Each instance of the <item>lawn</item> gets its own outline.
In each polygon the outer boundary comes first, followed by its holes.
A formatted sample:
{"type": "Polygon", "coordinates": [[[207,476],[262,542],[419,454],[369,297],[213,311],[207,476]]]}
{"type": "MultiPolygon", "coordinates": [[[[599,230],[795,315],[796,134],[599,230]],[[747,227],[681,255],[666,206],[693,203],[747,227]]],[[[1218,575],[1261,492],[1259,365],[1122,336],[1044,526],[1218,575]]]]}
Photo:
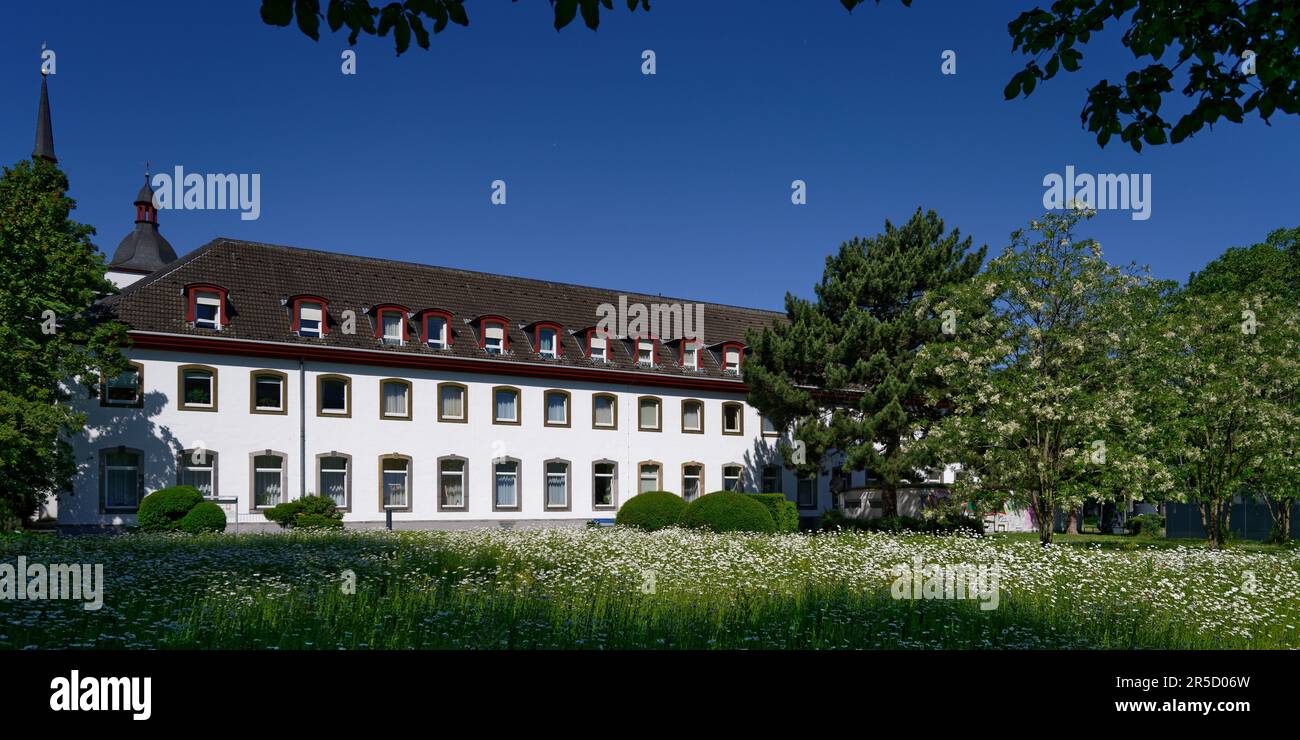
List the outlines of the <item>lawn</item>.
{"type": "Polygon", "coordinates": [[[1300,550],[1210,550],[1181,544],[1112,549],[1096,542],[1070,542],[1044,549],[1026,538],[843,533],[814,535],[718,535],[674,530],[652,533],[613,528],[563,530],[231,535],[13,536],[0,539],[0,562],[103,563],[106,583],[103,609],[87,612],[79,601],[0,601],[0,648],[385,648],[588,649],[663,648],[708,649],[965,648],[1300,648],[1300,550]],[[890,594],[892,565],[912,566],[918,556],[923,564],[998,566],[998,608],[983,611],[974,600],[895,600],[890,594]]]}

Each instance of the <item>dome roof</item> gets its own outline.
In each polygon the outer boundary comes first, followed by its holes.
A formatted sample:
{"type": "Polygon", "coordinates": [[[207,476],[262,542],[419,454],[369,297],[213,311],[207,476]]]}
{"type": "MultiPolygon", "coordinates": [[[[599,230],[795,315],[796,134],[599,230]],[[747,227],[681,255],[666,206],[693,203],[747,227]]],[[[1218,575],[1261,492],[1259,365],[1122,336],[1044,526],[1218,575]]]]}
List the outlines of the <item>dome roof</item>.
{"type": "Polygon", "coordinates": [[[138,222],[135,227],[119,244],[109,265],[110,269],[117,268],[151,273],[175,260],[177,256],[169,242],[160,234],[156,223],[138,222]]]}

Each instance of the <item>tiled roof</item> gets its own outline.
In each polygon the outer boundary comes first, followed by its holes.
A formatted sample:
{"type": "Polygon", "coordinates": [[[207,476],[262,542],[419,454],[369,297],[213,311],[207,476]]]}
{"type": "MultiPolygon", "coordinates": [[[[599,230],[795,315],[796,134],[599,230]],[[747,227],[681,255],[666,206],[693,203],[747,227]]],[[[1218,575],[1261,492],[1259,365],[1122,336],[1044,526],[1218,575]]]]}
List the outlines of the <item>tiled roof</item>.
{"type": "MultiPolygon", "coordinates": [[[[598,324],[600,304],[618,305],[621,294],[629,304],[701,302],[313,250],[219,238],[107,299],[105,307],[134,331],[419,354],[590,368],[599,367],[691,377],[725,378],[715,352],[702,352],[702,371],[683,370],[674,351],[661,346],[659,367],[646,368],[636,365],[629,342],[611,342],[610,363],[592,362],[585,357],[579,336],[570,335],[598,324]],[[412,321],[405,346],[382,345],[374,336],[374,317],[363,310],[381,304],[397,304],[416,312],[435,308],[452,314],[453,343],[449,350],[432,349],[420,343],[418,318],[412,321]],[[228,315],[220,332],[191,326],[186,322],[185,285],[209,283],[227,289],[228,315]],[[291,329],[291,307],[283,299],[302,294],[318,296],[328,301],[328,332],[324,338],[297,337],[291,329]],[[478,345],[478,327],[465,322],[488,314],[508,318],[509,354],[489,357],[478,345]],[[539,357],[521,327],[550,321],[561,325],[562,356],[556,360],[539,357]],[[339,331],[343,310],[355,310],[358,321],[354,335],[339,331]]],[[[704,344],[744,340],[746,332],[785,318],[780,313],[704,302],[704,344]]]]}

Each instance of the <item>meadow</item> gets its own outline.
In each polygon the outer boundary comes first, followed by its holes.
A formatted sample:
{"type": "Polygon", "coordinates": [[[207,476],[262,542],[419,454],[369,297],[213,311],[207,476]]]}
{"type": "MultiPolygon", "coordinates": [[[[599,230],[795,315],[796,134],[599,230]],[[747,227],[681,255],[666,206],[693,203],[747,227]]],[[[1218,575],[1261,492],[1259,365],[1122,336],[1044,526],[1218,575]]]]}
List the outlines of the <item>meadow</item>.
{"type": "Polygon", "coordinates": [[[214,535],[149,535],[62,537],[30,534],[0,538],[0,564],[24,555],[29,563],[103,563],[106,584],[102,609],[87,612],[80,601],[0,601],[0,648],[435,649],[709,649],[1300,648],[1300,552],[1143,545],[1109,548],[1093,542],[1042,547],[1024,538],[887,534],[850,532],[774,536],[608,528],[439,532],[369,532],[214,535]],[[983,610],[977,600],[897,600],[890,595],[894,566],[912,567],[918,557],[925,564],[998,566],[998,608],[983,610]]]}

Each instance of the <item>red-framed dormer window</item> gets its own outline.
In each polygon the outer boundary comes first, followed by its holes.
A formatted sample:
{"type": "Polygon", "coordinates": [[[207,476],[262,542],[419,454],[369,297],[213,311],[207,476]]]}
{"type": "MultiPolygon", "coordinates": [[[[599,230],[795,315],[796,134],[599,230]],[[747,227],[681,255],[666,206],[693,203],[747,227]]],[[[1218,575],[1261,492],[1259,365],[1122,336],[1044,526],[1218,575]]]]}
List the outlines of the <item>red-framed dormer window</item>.
{"type": "Polygon", "coordinates": [[[428,346],[435,349],[450,349],[452,339],[451,332],[451,316],[449,312],[434,310],[425,311],[422,318],[422,341],[428,346]]]}
{"type": "Polygon", "coordinates": [[[507,329],[507,320],[503,317],[494,316],[492,317],[484,317],[479,320],[479,336],[480,348],[484,350],[489,354],[506,354],[509,350],[509,341],[507,329]]]}
{"type": "Polygon", "coordinates": [[[410,311],[402,306],[391,304],[382,304],[372,308],[375,336],[383,344],[400,346],[404,344],[407,333],[407,317],[410,311]]]}
{"type": "Polygon", "coordinates": [[[185,286],[185,293],[187,306],[186,321],[195,327],[220,331],[228,322],[227,299],[227,290],[217,285],[198,283],[185,286]]]}
{"type": "Polygon", "coordinates": [[[744,344],[737,342],[729,342],[723,344],[721,348],[721,353],[723,369],[724,373],[739,375],[744,353],[744,344]]]}
{"type": "Polygon", "coordinates": [[[689,370],[697,371],[701,369],[701,353],[703,345],[698,339],[684,338],[679,341],[678,348],[680,361],[683,368],[689,370]]]}
{"type": "Polygon", "coordinates": [[[658,365],[658,343],[653,335],[648,335],[634,338],[634,355],[638,366],[653,367],[658,365]]]}
{"type": "Polygon", "coordinates": [[[292,328],[294,333],[302,337],[324,337],[327,333],[327,301],[319,296],[309,295],[299,295],[292,298],[290,302],[292,315],[292,328]]]}
{"type": "Polygon", "coordinates": [[[557,359],[562,356],[561,329],[560,325],[553,323],[539,323],[534,328],[534,346],[539,356],[551,359],[557,359]]]}
{"type": "Polygon", "coordinates": [[[610,362],[610,337],[608,333],[602,331],[597,328],[592,328],[587,330],[586,335],[586,349],[587,357],[593,361],[605,363],[610,362]]]}

